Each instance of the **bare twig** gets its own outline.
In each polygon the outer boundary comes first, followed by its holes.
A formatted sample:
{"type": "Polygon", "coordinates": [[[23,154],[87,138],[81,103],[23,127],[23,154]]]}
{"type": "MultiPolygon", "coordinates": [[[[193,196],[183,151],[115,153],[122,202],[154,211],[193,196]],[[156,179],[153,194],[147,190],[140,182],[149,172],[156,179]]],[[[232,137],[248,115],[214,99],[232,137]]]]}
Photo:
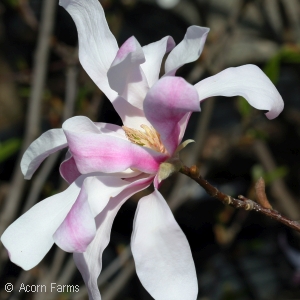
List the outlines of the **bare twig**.
{"type": "MultiPolygon", "coordinates": [[[[277,205],[280,209],[286,215],[290,218],[296,220],[300,219],[299,211],[299,207],[296,200],[291,194],[287,188],[282,178],[276,178],[271,184],[271,193],[276,201],[277,205]]],[[[261,140],[257,140],[253,145],[253,150],[259,160],[266,171],[270,172],[274,171],[277,167],[271,152],[265,142],[261,140]]]]}
{"type": "Polygon", "coordinates": [[[38,22],[28,2],[28,0],[19,0],[19,8],[24,20],[29,27],[31,27],[31,29],[36,30],[38,26],[38,22]]]}
{"type": "Polygon", "coordinates": [[[281,0],[282,3],[285,9],[286,13],[288,17],[288,20],[292,28],[291,28],[293,35],[293,40],[295,43],[299,42],[300,38],[300,28],[299,11],[300,7],[299,6],[299,1],[295,0],[281,0]]]}
{"type": "Polygon", "coordinates": [[[257,203],[252,200],[240,195],[238,198],[240,199],[236,199],[219,191],[216,187],[212,186],[209,182],[201,177],[195,165],[190,168],[183,166],[180,171],[183,175],[184,174],[192,179],[197,182],[200,186],[204,188],[207,193],[214,198],[222,202],[223,204],[230,205],[235,208],[241,208],[247,210],[253,210],[269,217],[299,232],[300,232],[300,225],[297,221],[293,221],[288,218],[283,216],[277,211],[273,209],[266,208],[257,203]]]}
{"type": "Polygon", "coordinates": [[[131,278],[135,271],[135,265],[133,261],[131,259],[118,275],[115,279],[110,285],[102,294],[102,299],[105,300],[111,300],[116,299],[116,297],[119,293],[124,287],[130,278],[131,278]]]}

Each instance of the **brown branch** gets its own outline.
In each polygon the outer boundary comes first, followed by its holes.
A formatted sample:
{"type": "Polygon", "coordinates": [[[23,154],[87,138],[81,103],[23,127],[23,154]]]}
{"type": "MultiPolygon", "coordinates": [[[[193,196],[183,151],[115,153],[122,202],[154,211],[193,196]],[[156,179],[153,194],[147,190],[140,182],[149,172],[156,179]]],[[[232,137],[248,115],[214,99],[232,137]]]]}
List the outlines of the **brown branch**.
{"type": "Polygon", "coordinates": [[[300,232],[300,223],[296,221],[293,221],[283,216],[277,211],[273,209],[266,208],[255,202],[243,196],[238,196],[238,199],[232,197],[221,192],[215,187],[211,185],[208,181],[202,178],[197,167],[193,166],[190,168],[183,166],[180,171],[183,175],[184,174],[192,179],[197,182],[200,186],[204,188],[207,193],[211,196],[220,201],[224,204],[229,205],[235,208],[239,208],[247,210],[253,210],[257,212],[267,216],[280,222],[289,227],[299,232],[300,232]]]}

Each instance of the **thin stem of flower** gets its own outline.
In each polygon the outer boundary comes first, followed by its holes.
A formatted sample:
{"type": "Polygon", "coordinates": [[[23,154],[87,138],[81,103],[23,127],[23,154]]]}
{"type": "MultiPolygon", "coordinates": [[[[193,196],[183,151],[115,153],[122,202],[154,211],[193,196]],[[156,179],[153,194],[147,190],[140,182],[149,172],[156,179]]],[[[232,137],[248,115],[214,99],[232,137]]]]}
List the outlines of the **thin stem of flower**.
{"type": "Polygon", "coordinates": [[[239,195],[237,199],[225,194],[220,191],[206,180],[202,178],[196,166],[192,166],[191,168],[184,166],[180,170],[181,173],[184,174],[192,179],[205,189],[206,192],[211,196],[220,201],[224,204],[229,205],[235,208],[239,208],[247,210],[253,210],[257,212],[267,216],[299,232],[300,232],[300,223],[296,221],[293,221],[286,217],[281,215],[278,211],[268,208],[262,206],[256,202],[241,195],[239,195]]]}

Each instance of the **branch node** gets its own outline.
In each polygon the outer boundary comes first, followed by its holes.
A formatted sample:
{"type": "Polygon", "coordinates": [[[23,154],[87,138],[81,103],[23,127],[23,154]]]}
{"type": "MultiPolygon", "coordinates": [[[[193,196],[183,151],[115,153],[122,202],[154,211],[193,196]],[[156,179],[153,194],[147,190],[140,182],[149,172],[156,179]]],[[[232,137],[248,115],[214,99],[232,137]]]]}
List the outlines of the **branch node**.
{"type": "Polygon", "coordinates": [[[227,196],[224,198],[224,202],[228,205],[230,205],[233,201],[231,196],[227,196]]]}
{"type": "Polygon", "coordinates": [[[247,201],[246,199],[246,203],[245,210],[253,210],[254,206],[254,202],[252,200],[248,199],[247,201]]]}
{"type": "Polygon", "coordinates": [[[194,165],[190,167],[190,174],[194,177],[198,178],[200,174],[199,168],[195,165],[194,165]]]}

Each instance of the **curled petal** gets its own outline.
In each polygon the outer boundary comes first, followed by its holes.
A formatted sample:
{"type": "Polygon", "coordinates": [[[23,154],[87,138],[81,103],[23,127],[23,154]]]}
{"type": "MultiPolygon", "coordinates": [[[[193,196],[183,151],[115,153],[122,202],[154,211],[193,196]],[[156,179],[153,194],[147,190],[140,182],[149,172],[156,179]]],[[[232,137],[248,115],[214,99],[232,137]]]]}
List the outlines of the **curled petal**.
{"type": "Polygon", "coordinates": [[[240,95],[246,99],[254,108],[262,110],[267,110],[266,116],[270,119],[276,118],[283,109],[284,105],[282,98],[270,79],[255,65],[245,65],[238,67],[225,69],[225,70],[213,76],[206,78],[195,85],[195,87],[199,93],[200,101],[213,96],[225,96],[227,97],[240,95]]]}
{"type": "Polygon", "coordinates": [[[62,129],[53,129],[46,132],[34,141],[33,141],[24,154],[21,161],[21,169],[25,179],[30,179],[36,170],[46,157],[47,157],[51,154],[57,151],[66,147],[67,145],[67,140],[64,133],[62,129]]]}
{"type": "Polygon", "coordinates": [[[154,83],[158,80],[161,67],[161,63],[163,58],[166,53],[170,51],[175,47],[175,43],[172,37],[171,36],[167,36],[156,42],[143,46],[143,50],[146,60],[141,66],[142,69],[147,79],[150,88],[151,87],[152,87],[154,83]]]}
{"type": "Polygon", "coordinates": [[[79,48],[79,58],[83,67],[87,73],[95,83],[106,95],[112,102],[117,96],[116,92],[111,89],[108,83],[107,76],[107,72],[118,51],[118,46],[115,38],[108,27],[102,6],[100,4],[98,0],[91,0],[87,1],[83,0],[60,0],[59,4],[65,8],[74,20],[78,32],[79,48]]]}
{"type": "Polygon", "coordinates": [[[142,178],[141,176],[128,185],[118,196],[111,198],[108,204],[100,214],[95,218],[97,229],[96,235],[92,242],[89,245],[84,253],[74,253],[73,255],[76,265],[81,273],[86,285],[88,289],[90,299],[97,300],[102,300],[98,289],[97,280],[102,268],[102,253],[109,243],[112,224],[116,215],[120,208],[127,199],[137,192],[144,189],[149,186],[153,179],[153,177],[142,178]]]}
{"type": "Polygon", "coordinates": [[[141,64],[145,62],[145,57],[142,48],[138,42],[134,37],[131,37],[122,45],[117,54],[110,68],[107,73],[108,80],[111,88],[117,92],[119,96],[125,99],[134,106],[142,110],[143,101],[146,94],[148,90],[148,85],[147,80],[140,66],[141,64]]]}
{"type": "Polygon", "coordinates": [[[88,192],[83,183],[79,196],[66,217],[62,223],[54,233],[53,238],[56,244],[62,249],[67,252],[83,252],[94,237],[96,232],[96,227],[94,219],[88,201],[88,192]]]}
{"type": "Polygon", "coordinates": [[[38,203],[29,210],[8,227],[1,237],[1,240],[5,247],[9,251],[11,261],[21,267],[25,270],[29,270],[37,265],[51,248],[54,242],[52,237],[54,233],[63,221],[78,197],[85,176],[81,176],[63,192],[50,197],[38,203]]]}
{"type": "Polygon", "coordinates": [[[70,184],[74,182],[81,174],[80,172],[79,172],[74,159],[71,154],[70,151],[67,151],[65,160],[60,164],[60,173],[63,179],[64,179],[70,184]]]}
{"type": "Polygon", "coordinates": [[[171,75],[171,76],[175,75],[177,69],[183,65],[194,61],[198,59],[202,52],[206,39],[207,35],[209,31],[209,28],[202,27],[196,26],[190,26],[187,30],[183,40],[172,50],[167,59],[165,65],[165,71],[166,75],[171,75]]]}
{"type": "Polygon", "coordinates": [[[96,126],[87,117],[75,117],[68,120],[62,126],[67,137],[69,148],[74,158],[79,171],[83,174],[94,172],[114,173],[123,171],[129,168],[133,168],[150,174],[155,173],[158,169],[160,163],[166,159],[166,155],[162,154],[150,149],[133,144],[129,141],[105,134],[101,134],[96,126]]]}
{"type": "Polygon", "coordinates": [[[131,247],[136,267],[137,274],[142,284],[154,299],[159,300],[196,300],[198,289],[196,272],[190,248],[187,240],[184,234],[174,218],[172,212],[161,194],[156,189],[153,193],[140,199],[135,215],[133,232],[131,239],[131,247]]]}
{"type": "Polygon", "coordinates": [[[159,133],[161,137],[161,140],[171,156],[172,156],[178,145],[178,140],[180,133],[179,121],[189,112],[194,111],[200,111],[199,98],[196,89],[182,78],[180,77],[175,77],[167,76],[159,80],[149,91],[144,101],[144,111],[147,118],[153,126],[159,133]]]}

